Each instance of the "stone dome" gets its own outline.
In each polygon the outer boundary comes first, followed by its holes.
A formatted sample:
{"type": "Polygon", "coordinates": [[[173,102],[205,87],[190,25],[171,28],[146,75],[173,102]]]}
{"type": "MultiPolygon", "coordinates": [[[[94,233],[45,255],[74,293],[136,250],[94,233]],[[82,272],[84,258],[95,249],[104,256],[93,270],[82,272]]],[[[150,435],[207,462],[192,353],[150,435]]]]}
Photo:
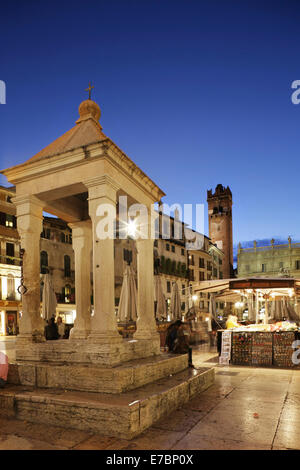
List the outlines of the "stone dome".
{"type": "Polygon", "coordinates": [[[92,117],[97,121],[99,121],[101,115],[101,111],[99,105],[95,102],[93,100],[87,99],[80,104],[79,108],[79,112],[80,118],[92,117]]]}

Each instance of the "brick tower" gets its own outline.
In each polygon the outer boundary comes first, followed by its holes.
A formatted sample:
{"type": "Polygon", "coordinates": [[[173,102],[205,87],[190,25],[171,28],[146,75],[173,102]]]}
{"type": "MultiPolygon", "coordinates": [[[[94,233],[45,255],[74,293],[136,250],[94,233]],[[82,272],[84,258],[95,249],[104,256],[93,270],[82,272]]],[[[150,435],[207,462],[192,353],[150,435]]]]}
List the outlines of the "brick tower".
{"type": "Polygon", "coordinates": [[[216,244],[224,253],[223,269],[222,271],[224,279],[233,278],[233,247],[232,224],[232,194],[229,187],[225,188],[221,184],[217,184],[214,194],[211,189],[207,191],[208,212],[209,226],[209,236],[214,244],[216,244]]]}

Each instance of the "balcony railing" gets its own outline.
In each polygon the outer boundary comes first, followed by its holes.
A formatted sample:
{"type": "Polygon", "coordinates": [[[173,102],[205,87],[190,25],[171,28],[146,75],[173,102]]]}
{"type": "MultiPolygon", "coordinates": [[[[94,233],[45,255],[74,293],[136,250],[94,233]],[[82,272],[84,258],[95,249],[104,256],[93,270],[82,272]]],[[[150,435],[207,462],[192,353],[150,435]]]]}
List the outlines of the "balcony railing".
{"type": "Polygon", "coordinates": [[[21,258],[12,256],[4,255],[0,255],[0,263],[3,264],[8,264],[17,266],[21,266],[21,258]]]}

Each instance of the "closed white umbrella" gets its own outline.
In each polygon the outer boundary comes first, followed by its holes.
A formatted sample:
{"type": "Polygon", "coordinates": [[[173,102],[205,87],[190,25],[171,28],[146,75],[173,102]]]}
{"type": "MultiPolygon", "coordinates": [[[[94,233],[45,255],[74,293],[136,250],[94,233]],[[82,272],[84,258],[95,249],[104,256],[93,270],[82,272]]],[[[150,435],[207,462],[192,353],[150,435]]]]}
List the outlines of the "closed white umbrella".
{"type": "Polygon", "coordinates": [[[278,320],[281,321],[283,317],[283,304],[281,300],[277,300],[275,298],[272,302],[271,307],[271,318],[278,321],[278,320]]]}
{"type": "Polygon", "coordinates": [[[256,315],[254,302],[253,295],[252,293],[251,293],[247,295],[248,314],[248,320],[251,321],[255,321],[255,319],[256,315]]]}
{"type": "Polygon", "coordinates": [[[211,293],[210,294],[209,305],[209,309],[208,326],[208,330],[209,332],[212,331],[212,319],[216,319],[216,306],[215,295],[211,293]]]}
{"type": "Polygon", "coordinates": [[[121,290],[120,299],[119,303],[118,316],[120,321],[135,321],[137,318],[137,296],[136,285],[133,270],[130,265],[127,265],[125,271],[124,270],[123,282],[121,290]]]}
{"type": "Polygon", "coordinates": [[[155,291],[156,311],[156,317],[158,320],[162,320],[166,318],[166,301],[165,296],[163,292],[161,280],[161,276],[157,275],[155,277],[155,291]]]}
{"type": "Polygon", "coordinates": [[[42,316],[44,320],[49,320],[53,315],[54,317],[56,312],[57,300],[56,295],[52,286],[51,280],[49,274],[45,274],[44,278],[44,282],[42,300],[42,316]]]}
{"type": "Polygon", "coordinates": [[[216,318],[216,307],[215,294],[210,293],[209,306],[209,311],[211,318],[217,319],[216,318]]]}
{"type": "Polygon", "coordinates": [[[181,319],[181,303],[180,294],[178,286],[176,282],[174,282],[172,288],[171,299],[170,308],[171,320],[176,320],[181,319]]]}
{"type": "Polygon", "coordinates": [[[288,300],[284,297],[283,300],[283,311],[285,316],[288,317],[288,320],[294,322],[298,322],[299,320],[299,318],[296,312],[292,306],[290,304],[288,300]]]}

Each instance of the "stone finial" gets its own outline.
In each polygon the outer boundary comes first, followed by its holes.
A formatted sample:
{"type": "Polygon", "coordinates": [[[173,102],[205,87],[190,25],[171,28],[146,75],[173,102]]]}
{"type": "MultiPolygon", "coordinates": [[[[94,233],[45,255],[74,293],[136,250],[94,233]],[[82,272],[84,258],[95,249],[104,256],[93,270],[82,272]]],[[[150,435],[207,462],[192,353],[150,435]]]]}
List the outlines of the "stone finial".
{"type": "Polygon", "coordinates": [[[80,117],[83,117],[87,115],[87,114],[91,114],[97,121],[99,120],[101,115],[101,111],[99,106],[97,103],[90,99],[86,100],[85,100],[80,104],[79,109],[79,113],[80,117]]]}
{"type": "Polygon", "coordinates": [[[83,120],[91,118],[98,122],[100,118],[101,114],[101,111],[99,105],[92,100],[89,99],[82,102],[79,107],[79,113],[80,117],[78,121],[76,122],[81,122],[79,121],[83,120]]]}

